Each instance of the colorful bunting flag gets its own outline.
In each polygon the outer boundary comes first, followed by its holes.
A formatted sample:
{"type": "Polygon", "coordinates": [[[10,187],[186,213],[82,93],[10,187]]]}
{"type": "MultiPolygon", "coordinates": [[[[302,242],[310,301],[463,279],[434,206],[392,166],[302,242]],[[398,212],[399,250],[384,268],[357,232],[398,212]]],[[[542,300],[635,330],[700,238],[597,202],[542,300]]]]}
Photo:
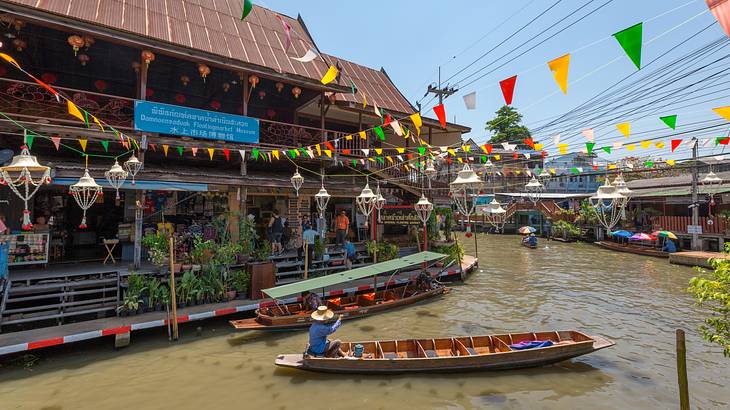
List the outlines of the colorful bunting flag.
{"type": "Polygon", "coordinates": [[[592,152],[595,145],[595,143],[591,142],[585,144],[586,146],[586,150],[588,155],[590,155],[592,152]]]}
{"type": "Polygon", "coordinates": [[[385,137],[384,132],[381,127],[382,126],[376,126],[373,130],[377,136],[378,136],[381,141],[385,141],[385,137]]]}
{"type": "Polygon", "coordinates": [[[162,146],[165,158],[168,155],[169,145],[165,144],[162,145],[162,146]]]}
{"type": "Polygon", "coordinates": [[[295,60],[303,63],[307,63],[312,61],[317,58],[318,54],[313,48],[311,48],[301,57],[291,57],[292,60],[295,60]]]}
{"type": "Polygon", "coordinates": [[[627,138],[630,136],[630,124],[629,122],[625,122],[616,125],[617,129],[627,138]]]}
{"type": "Polygon", "coordinates": [[[567,94],[568,78],[569,67],[570,59],[570,54],[566,54],[548,62],[549,69],[553,72],[553,75],[555,80],[564,94],[567,94]]]}
{"type": "Polygon", "coordinates": [[[107,140],[101,140],[100,142],[105,152],[108,152],[109,141],[107,140]]]}
{"type": "Polygon", "coordinates": [[[517,75],[510,77],[499,82],[499,83],[506,105],[511,105],[512,103],[514,90],[516,82],[517,75]]]}
{"type": "Polygon", "coordinates": [[[656,148],[660,149],[664,148],[665,145],[664,142],[658,141],[660,142],[656,142],[655,145],[656,148]]]}
{"type": "Polygon", "coordinates": [[[442,127],[442,128],[446,128],[446,116],[444,104],[440,104],[434,107],[433,106],[433,110],[439,120],[442,127]]]}
{"type": "Polygon", "coordinates": [[[590,128],[582,131],[583,136],[590,142],[594,142],[594,130],[591,128],[590,128]]]}
{"type": "Polygon", "coordinates": [[[57,151],[60,149],[60,145],[61,139],[60,137],[51,137],[51,139],[57,151]]]}
{"type": "Polygon", "coordinates": [[[672,159],[668,160],[666,160],[667,165],[672,166],[674,166],[676,163],[676,161],[672,159]]]}
{"type": "Polygon", "coordinates": [[[279,15],[277,13],[276,18],[279,19],[283,26],[287,39],[287,41],[285,47],[285,54],[291,46],[292,45],[291,32],[291,28],[289,24],[279,15]]]}
{"type": "Polygon", "coordinates": [[[331,65],[321,80],[321,83],[325,85],[330,83],[331,82],[336,79],[339,73],[338,69],[335,66],[331,65]]]}
{"type": "Polygon", "coordinates": [[[382,155],[383,149],[381,148],[374,148],[374,152],[375,151],[377,155],[382,155]]]}
{"type": "Polygon", "coordinates": [[[230,161],[230,150],[228,149],[223,149],[223,153],[227,161],[230,161]]]}
{"type": "Polygon", "coordinates": [[[723,0],[705,0],[706,3],[713,15],[719,23],[722,28],[727,36],[730,37],[730,2],[723,0]]]}
{"type": "Polygon", "coordinates": [[[397,147],[396,149],[399,154],[403,154],[405,152],[405,148],[401,147],[397,147]]]}
{"type": "Polygon", "coordinates": [[[635,25],[613,34],[613,35],[628,56],[635,65],[637,69],[641,68],[642,37],[643,27],[643,23],[639,23],[635,25]]]}
{"type": "Polygon", "coordinates": [[[602,150],[608,154],[611,154],[612,150],[613,149],[609,146],[605,146],[601,148],[602,150]]]}
{"type": "Polygon", "coordinates": [[[464,95],[463,98],[465,105],[467,110],[472,110],[476,109],[476,92],[471,92],[471,93],[464,95]]]}
{"type": "Polygon", "coordinates": [[[183,146],[176,146],[177,151],[179,156],[181,157],[183,156],[184,148],[183,146]]]}
{"type": "Polygon", "coordinates": [[[672,139],[671,142],[671,152],[674,152],[676,149],[682,143],[682,139],[672,139]]]}
{"type": "Polygon", "coordinates": [[[81,147],[83,152],[87,151],[86,150],[87,145],[88,141],[87,139],[79,139],[78,141],[81,147]]]}
{"type": "Polygon", "coordinates": [[[85,123],[87,123],[85,116],[83,115],[79,109],[74,103],[69,100],[67,100],[67,105],[68,113],[81,121],[85,123]]]}
{"type": "Polygon", "coordinates": [[[399,120],[393,120],[390,124],[397,136],[403,136],[403,131],[398,121],[399,120]]]}
{"type": "Polygon", "coordinates": [[[677,115],[668,115],[670,116],[666,116],[660,117],[660,120],[666,124],[669,127],[674,130],[676,129],[676,125],[677,115]]]}
{"type": "Polygon", "coordinates": [[[641,148],[646,149],[650,147],[651,145],[651,141],[641,141],[640,144],[641,148]]]}
{"type": "Polygon", "coordinates": [[[414,113],[409,117],[411,121],[414,125],[417,131],[417,135],[420,136],[420,132],[422,125],[422,119],[419,113],[414,113]]]}
{"type": "MultiPolygon", "coordinates": [[[[280,159],[280,155],[278,150],[274,150],[273,149],[272,154],[276,160],[278,160],[280,159]]],[[[292,154],[292,158],[294,158],[296,156],[292,154]]]]}
{"type": "Polygon", "coordinates": [[[553,144],[556,146],[558,146],[560,142],[560,138],[561,138],[560,134],[556,134],[558,135],[553,136],[553,144]]]}
{"type": "Polygon", "coordinates": [[[487,154],[491,154],[493,148],[492,144],[484,144],[483,146],[484,150],[487,154]]]}
{"type": "Polygon", "coordinates": [[[624,147],[629,151],[633,151],[636,147],[635,144],[629,144],[624,147]]]}
{"type": "Polygon", "coordinates": [[[242,14],[240,20],[242,21],[251,13],[253,6],[253,4],[251,0],[243,0],[243,5],[242,14]]]}
{"type": "Polygon", "coordinates": [[[730,121],[730,106],[725,106],[723,107],[712,108],[713,111],[727,120],[730,121]]]}
{"type": "Polygon", "coordinates": [[[562,144],[558,144],[559,152],[564,155],[567,154],[567,149],[569,144],[564,143],[562,144]]]}

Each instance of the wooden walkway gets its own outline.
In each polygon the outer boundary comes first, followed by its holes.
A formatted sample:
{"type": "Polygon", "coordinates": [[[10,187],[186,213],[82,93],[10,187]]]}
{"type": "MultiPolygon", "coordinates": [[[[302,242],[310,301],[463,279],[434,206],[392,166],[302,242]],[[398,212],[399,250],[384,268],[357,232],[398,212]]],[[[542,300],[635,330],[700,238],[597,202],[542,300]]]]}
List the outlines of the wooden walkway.
{"type": "Polygon", "coordinates": [[[674,264],[690,266],[697,266],[707,268],[713,268],[710,264],[711,259],[730,259],[730,255],[722,253],[716,252],[692,251],[688,251],[686,252],[678,252],[670,254],[669,259],[670,263],[674,264]]]}
{"type": "MultiPolygon", "coordinates": [[[[166,312],[151,312],[127,317],[113,317],[17,332],[0,334],[0,356],[20,352],[120,334],[130,333],[137,330],[164,327],[168,324],[166,312]]],[[[182,323],[245,312],[251,312],[260,307],[275,303],[270,299],[252,300],[244,299],[220,303],[194,306],[178,309],[178,323],[182,323]]],[[[353,287],[336,289],[332,288],[326,289],[326,296],[333,296],[373,289],[371,278],[352,283],[353,287]]],[[[378,284],[380,288],[402,285],[415,278],[417,271],[410,271],[395,276],[387,282],[378,284]]],[[[461,271],[454,266],[440,274],[439,279],[446,282],[461,280],[461,271]]],[[[461,269],[469,274],[478,263],[478,259],[465,254],[461,269]]],[[[439,268],[429,268],[433,275],[441,270],[439,268]]],[[[286,301],[295,301],[296,297],[286,301]]]]}

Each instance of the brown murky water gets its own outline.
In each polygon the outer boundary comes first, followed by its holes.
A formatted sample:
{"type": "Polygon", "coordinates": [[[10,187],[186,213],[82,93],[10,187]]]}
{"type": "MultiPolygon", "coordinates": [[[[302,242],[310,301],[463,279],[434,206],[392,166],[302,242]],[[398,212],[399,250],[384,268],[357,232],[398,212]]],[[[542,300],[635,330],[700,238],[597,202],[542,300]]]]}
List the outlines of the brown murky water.
{"type": "MultiPolygon", "coordinates": [[[[440,300],[345,324],[337,334],[343,339],[395,338],[573,328],[615,339],[617,346],[572,361],[537,369],[501,372],[445,375],[378,377],[325,375],[276,369],[272,362],[277,353],[301,351],[306,343],[306,333],[232,333],[224,322],[204,323],[203,336],[196,336],[194,326],[185,328],[181,343],[169,344],[159,331],[133,336],[133,346],[121,351],[112,350],[108,341],[44,355],[31,371],[18,366],[0,367],[0,409],[323,409],[489,408],[512,409],[555,409],[578,408],[603,409],[666,409],[678,407],[674,349],[674,330],[681,327],[688,331],[689,383],[693,408],[728,408],[730,404],[730,360],[723,357],[719,349],[702,342],[696,330],[702,316],[685,291],[692,269],[669,265],[665,260],[613,253],[585,244],[540,243],[539,250],[530,250],[519,246],[517,237],[480,236],[481,270],[440,300]]],[[[467,253],[473,254],[473,241],[466,242],[467,253]]]]}

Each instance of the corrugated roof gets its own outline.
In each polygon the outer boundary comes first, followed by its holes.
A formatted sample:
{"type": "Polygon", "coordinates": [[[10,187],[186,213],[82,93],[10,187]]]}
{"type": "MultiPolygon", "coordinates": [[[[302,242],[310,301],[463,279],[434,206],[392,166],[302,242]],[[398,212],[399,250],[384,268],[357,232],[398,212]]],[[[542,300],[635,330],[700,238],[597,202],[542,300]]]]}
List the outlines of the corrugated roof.
{"type": "Polygon", "coordinates": [[[382,70],[377,70],[334,56],[324,54],[323,56],[333,64],[339,63],[343,73],[343,77],[342,85],[350,85],[349,80],[353,81],[358,91],[357,96],[350,93],[337,93],[337,99],[341,101],[352,102],[358,104],[362,104],[362,94],[364,93],[367,99],[369,105],[375,104],[384,109],[406,114],[410,114],[417,111],[401,93],[386,73],[382,70]]]}
{"type": "MultiPolygon", "coordinates": [[[[651,188],[656,187],[679,186],[691,186],[692,176],[690,172],[676,176],[640,179],[627,182],[629,189],[651,188]]],[[[715,173],[724,181],[730,181],[730,171],[729,171],[715,173]]],[[[704,176],[705,172],[701,172],[699,177],[700,181],[704,176]]]]}
{"type": "Polygon", "coordinates": [[[93,24],[208,53],[270,69],[276,72],[295,75],[319,81],[327,70],[326,64],[319,59],[306,64],[288,58],[304,55],[315,44],[306,29],[298,20],[255,5],[247,18],[241,22],[242,0],[69,0],[7,0],[7,2],[93,24]],[[282,23],[277,19],[278,14],[292,27],[292,46],[285,52],[286,36],[282,23]]]}

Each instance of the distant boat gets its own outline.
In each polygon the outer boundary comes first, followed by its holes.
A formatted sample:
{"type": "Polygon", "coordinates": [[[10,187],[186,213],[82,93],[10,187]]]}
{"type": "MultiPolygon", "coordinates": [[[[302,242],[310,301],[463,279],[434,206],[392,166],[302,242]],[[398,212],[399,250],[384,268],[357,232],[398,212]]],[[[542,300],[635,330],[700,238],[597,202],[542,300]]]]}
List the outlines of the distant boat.
{"type": "Polygon", "coordinates": [[[535,249],[537,248],[537,244],[530,244],[529,242],[523,241],[522,240],[521,245],[531,249],[535,249]]]}
{"type": "Polygon", "coordinates": [[[669,257],[669,253],[656,248],[650,247],[633,245],[629,244],[622,244],[613,242],[605,241],[595,242],[595,244],[599,246],[607,249],[616,251],[636,254],[640,255],[656,257],[667,258],[669,257]]]}
{"type": "Polygon", "coordinates": [[[343,342],[342,348],[348,356],[344,358],[330,358],[306,356],[302,354],[284,354],[277,357],[274,364],[282,367],[321,372],[371,374],[386,374],[416,372],[456,372],[502,370],[542,366],[562,361],[597,351],[615,345],[613,341],[597,336],[588,336],[575,330],[528,333],[516,333],[486,336],[467,336],[430,339],[412,339],[354,342],[343,342]],[[529,343],[546,346],[518,350],[529,343]],[[354,352],[362,349],[361,358],[354,357],[354,352]]]}

